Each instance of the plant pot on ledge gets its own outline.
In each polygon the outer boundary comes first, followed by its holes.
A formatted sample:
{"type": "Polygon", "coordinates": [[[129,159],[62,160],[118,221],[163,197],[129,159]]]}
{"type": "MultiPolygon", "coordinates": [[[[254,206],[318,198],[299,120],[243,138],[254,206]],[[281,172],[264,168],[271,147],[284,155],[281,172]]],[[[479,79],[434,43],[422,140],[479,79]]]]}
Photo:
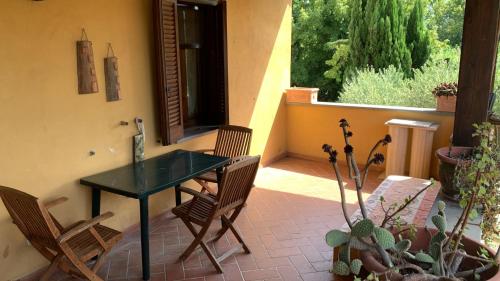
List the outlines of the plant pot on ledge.
{"type": "Polygon", "coordinates": [[[287,103],[302,103],[309,104],[316,103],[318,98],[318,96],[319,88],[294,87],[293,87],[286,90],[286,99],[287,103]]]}
{"type": "Polygon", "coordinates": [[[456,106],[456,99],[458,91],[458,83],[442,83],[433,90],[433,94],[436,98],[437,107],[436,108],[437,111],[446,112],[455,112],[456,106]]]}
{"type": "Polygon", "coordinates": [[[470,147],[451,147],[451,153],[449,147],[444,147],[436,150],[436,155],[438,158],[440,163],[439,168],[439,175],[442,188],[441,190],[443,194],[450,199],[454,201],[459,201],[460,190],[455,186],[454,181],[454,177],[455,169],[460,159],[464,159],[470,156],[473,149],[470,147]]]}

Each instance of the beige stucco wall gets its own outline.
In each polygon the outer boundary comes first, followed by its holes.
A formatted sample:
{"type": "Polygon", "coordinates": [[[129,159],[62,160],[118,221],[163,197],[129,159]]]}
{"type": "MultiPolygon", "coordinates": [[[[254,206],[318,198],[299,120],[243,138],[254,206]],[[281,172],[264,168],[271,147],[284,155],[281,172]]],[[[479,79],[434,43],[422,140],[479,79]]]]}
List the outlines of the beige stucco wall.
{"type": "MultiPolygon", "coordinates": [[[[150,1],[136,0],[51,0],[39,2],[0,0],[0,126],[0,184],[17,188],[46,200],[66,195],[71,201],[54,209],[54,215],[64,223],[87,218],[90,213],[90,191],[76,183],[80,177],[122,165],[131,162],[131,136],[136,133],[131,121],[138,115],[145,120],[147,133],[146,156],[151,157],[177,148],[194,149],[211,147],[215,138],[213,134],[168,147],[159,146],[156,142],[153,91],[153,55],[150,1]],[[82,26],[93,42],[100,93],[79,96],[77,92],[75,41],[79,39],[82,26]],[[103,64],[108,41],[112,43],[118,59],[122,92],[122,101],[106,103],[103,64]],[[118,126],[121,120],[131,122],[129,127],[118,126]],[[96,151],[95,157],[88,156],[91,149],[96,151]]],[[[263,154],[264,162],[286,152],[285,129],[285,115],[282,92],[289,85],[291,28],[291,0],[228,0],[229,107],[231,124],[251,126],[255,130],[251,154],[263,154]]],[[[0,280],[11,280],[25,275],[47,264],[27,243],[10,219],[4,207],[0,205],[0,280]]],[[[104,193],[102,201],[102,211],[113,211],[116,215],[107,223],[121,230],[138,222],[138,203],[134,200],[104,193]]],[[[152,215],[171,207],[174,202],[172,191],[166,191],[152,197],[149,209],[152,215]]]]}
{"type": "MultiPolygon", "coordinates": [[[[374,144],[388,133],[388,128],[384,123],[393,118],[436,122],[440,125],[434,136],[433,145],[433,151],[441,147],[447,146],[453,130],[454,115],[450,113],[443,113],[432,111],[425,111],[417,109],[411,110],[403,110],[395,108],[374,108],[358,106],[341,106],[329,104],[287,104],[287,146],[289,154],[305,158],[318,159],[328,159],[327,155],[322,150],[322,145],[326,143],[331,145],[339,151],[342,159],[346,158],[343,153],[344,143],[342,132],[338,121],[343,118],[347,119],[351,126],[350,130],[354,132],[351,141],[354,147],[358,164],[364,164],[374,144]]],[[[430,175],[437,178],[438,174],[438,160],[432,155],[430,175]]],[[[411,143],[408,143],[407,168],[409,170],[411,143]]],[[[380,150],[386,155],[386,146],[380,150]]]]}

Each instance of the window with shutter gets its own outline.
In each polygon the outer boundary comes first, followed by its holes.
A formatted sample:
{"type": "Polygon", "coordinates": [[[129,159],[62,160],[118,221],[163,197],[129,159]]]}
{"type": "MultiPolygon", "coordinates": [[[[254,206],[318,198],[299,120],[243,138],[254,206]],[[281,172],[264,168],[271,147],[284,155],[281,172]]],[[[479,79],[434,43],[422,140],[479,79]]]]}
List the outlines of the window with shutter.
{"type": "Polygon", "coordinates": [[[177,15],[177,1],[173,0],[155,0],[154,10],[155,28],[156,61],[157,67],[157,97],[160,133],[163,145],[175,144],[183,135],[182,96],[181,79],[179,56],[179,45],[177,15]]]}
{"type": "Polygon", "coordinates": [[[162,143],[166,145],[175,143],[185,135],[190,135],[209,130],[228,123],[227,72],[226,37],[226,5],[224,1],[211,0],[209,5],[207,1],[193,0],[186,1],[160,0],[155,0],[155,32],[156,58],[158,77],[157,97],[159,122],[162,143]]]}

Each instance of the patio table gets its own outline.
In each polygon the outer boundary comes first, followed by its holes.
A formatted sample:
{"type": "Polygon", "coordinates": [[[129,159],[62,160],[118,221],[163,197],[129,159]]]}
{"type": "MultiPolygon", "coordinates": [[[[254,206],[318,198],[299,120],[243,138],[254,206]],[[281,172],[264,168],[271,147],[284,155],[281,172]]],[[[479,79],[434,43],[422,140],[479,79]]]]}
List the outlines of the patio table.
{"type": "Polygon", "coordinates": [[[168,188],[175,187],[176,206],[181,204],[180,184],[209,171],[216,170],[219,178],[223,167],[229,163],[230,159],[226,157],[220,157],[201,153],[182,150],[175,150],[175,151],[137,163],[132,164],[80,179],[80,183],[92,188],[92,217],[98,216],[100,213],[101,190],[132,198],[139,199],[141,243],[143,280],[150,280],[149,234],[148,209],[148,200],[149,196],[168,188]]]}

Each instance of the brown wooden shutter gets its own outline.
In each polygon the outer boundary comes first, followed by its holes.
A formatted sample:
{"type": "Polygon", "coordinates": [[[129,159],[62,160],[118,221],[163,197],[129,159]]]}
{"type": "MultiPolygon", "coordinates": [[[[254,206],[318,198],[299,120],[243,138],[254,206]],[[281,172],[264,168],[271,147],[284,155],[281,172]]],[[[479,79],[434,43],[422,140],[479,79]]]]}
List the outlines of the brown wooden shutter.
{"type": "Polygon", "coordinates": [[[181,87],[181,78],[180,71],[178,27],[177,20],[177,0],[154,0],[154,24],[156,56],[155,59],[157,66],[157,107],[159,118],[159,125],[161,141],[163,145],[175,144],[183,136],[183,129],[181,87]]]}

